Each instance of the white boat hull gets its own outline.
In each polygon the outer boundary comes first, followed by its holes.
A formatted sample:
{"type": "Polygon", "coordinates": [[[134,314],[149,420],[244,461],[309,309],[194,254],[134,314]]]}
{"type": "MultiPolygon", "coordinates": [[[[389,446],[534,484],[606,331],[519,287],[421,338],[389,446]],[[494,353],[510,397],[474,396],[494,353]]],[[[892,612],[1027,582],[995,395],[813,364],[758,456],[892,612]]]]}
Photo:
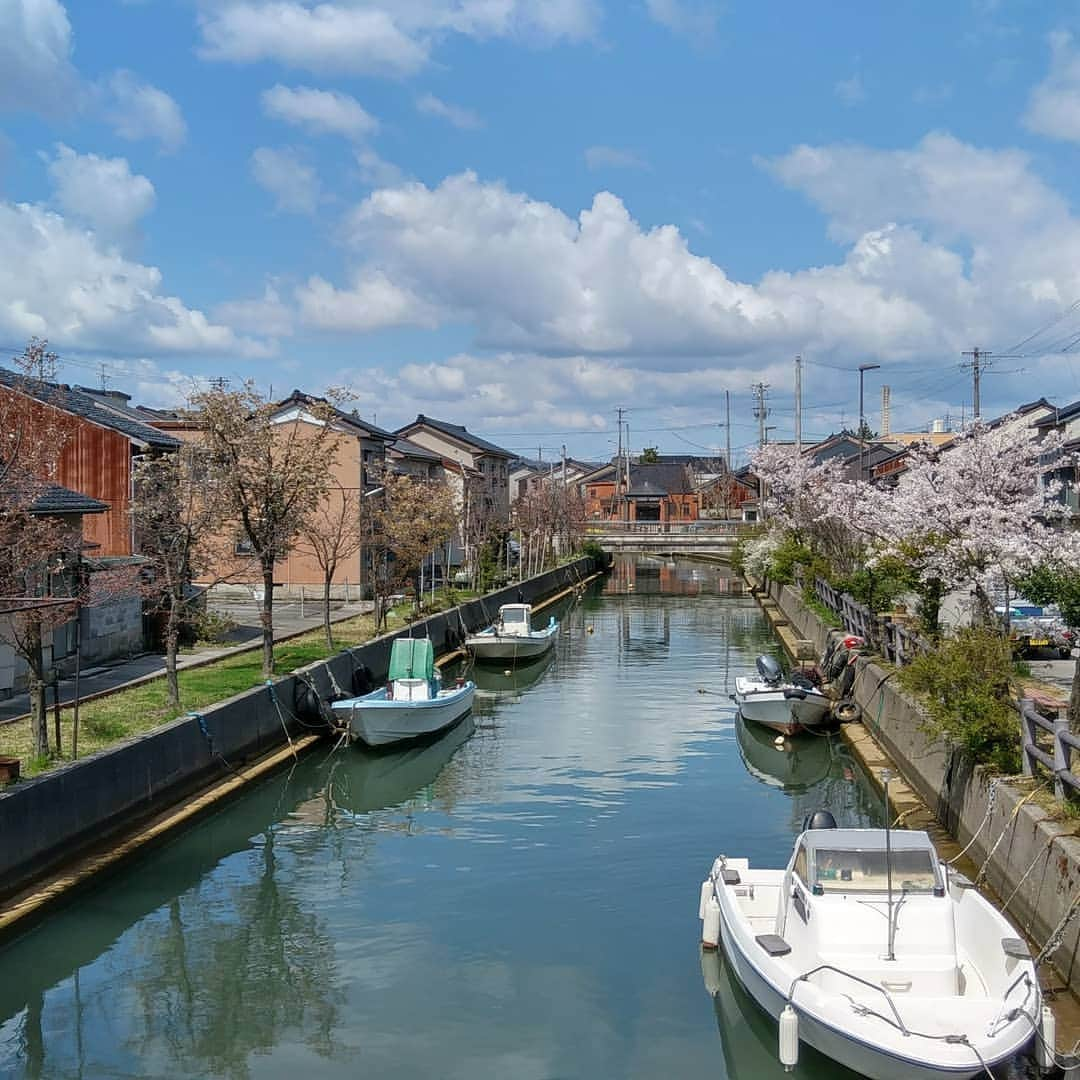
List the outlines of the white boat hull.
{"type": "Polygon", "coordinates": [[[453,725],[471,710],[476,686],[470,681],[461,687],[442,690],[434,699],[413,701],[388,699],[384,688],[358,698],[333,703],[332,708],[337,716],[346,721],[352,739],[357,739],[369,746],[378,747],[431,735],[453,725]]]}
{"type": "MultiPolygon", "coordinates": [[[[798,1017],[798,1040],[870,1080],[964,1080],[984,1075],[983,1063],[991,1067],[1016,1057],[1030,1042],[1042,1002],[1031,958],[1014,961],[1001,985],[1009,981],[1009,990],[997,998],[985,989],[988,972],[965,966],[974,962],[969,954],[957,958],[975,990],[968,992],[913,994],[900,989],[906,976],[909,990],[914,971],[899,961],[894,976],[900,986],[873,981],[880,975],[867,972],[864,983],[836,968],[835,963],[858,966],[862,953],[798,955],[798,949],[774,956],[761,945],[756,935],[773,931],[766,910],[785,889],[783,871],[751,871],[745,860],[731,859],[718,863],[704,885],[699,912],[704,921],[706,946],[718,939],[733,973],[753,1000],[776,1021],[790,1002],[798,1017]],[[719,868],[722,864],[738,872],[740,879],[736,884],[723,884],[719,868]],[[878,987],[890,985],[898,1014],[891,1013],[890,997],[878,987]],[[746,903],[762,913],[749,918],[741,911],[746,903]],[[894,1018],[908,1025],[906,1035],[894,1018]]],[[[950,883],[950,898],[933,902],[955,904],[955,921],[976,919],[981,940],[991,948],[1014,933],[1005,918],[974,892],[966,894],[950,883]]],[[[806,931],[812,941],[817,920],[811,910],[806,931]]],[[[798,926],[795,915],[789,914],[787,924],[798,926]]]]}
{"type": "Polygon", "coordinates": [[[801,690],[767,687],[761,680],[750,678],[736,678],[734,697],[742,717],[786,735],[792,735],[800,730],[818,728],[828,725],[831,716],[832,700],[818,690],[801,690]],[[803,696],[791,696],[794,692],[803,696]]]}
{"type": "Polygon", "coordinates": [[[478,660],[504,660],[529,659],[537,657],[548,651],[554,643],[558,626],[531,633],[527,636],[500,635],[495,633],[484,632],[466,637],[465,646],[478,660]]]}

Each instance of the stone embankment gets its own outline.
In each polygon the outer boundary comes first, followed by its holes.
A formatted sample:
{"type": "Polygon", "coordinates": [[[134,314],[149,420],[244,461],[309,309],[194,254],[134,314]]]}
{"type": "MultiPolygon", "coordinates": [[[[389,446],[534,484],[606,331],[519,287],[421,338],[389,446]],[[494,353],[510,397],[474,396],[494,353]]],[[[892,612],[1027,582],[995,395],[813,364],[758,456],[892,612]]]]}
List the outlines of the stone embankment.
{"type": "MultiPolygon", "coordinates": [[[[973,768],[941,742],[930,740],[922,730],[923,717],[917,704],[895,685],[895,668],[872,656],[859,659],[853,694],[863,713],[862,724],[847,725],[844,732],[850,743],[861,744],[860,756],[877,753],[879,765],[891,759],[911,789],[911,797],[894,800],[893,812],[909,827],[927,828],[931,813],[936,820],[930,828],[945,858],[964,849],[978,876],[1048,963],[1041,969],[1045,978],[1051,966],[1073,993],[1080,992],[1080,846],[1077,823],[1062,810],[1050,812],[1052,787],[1016,778],[999,778],[981,766],[973,768]],[[876,741],[880,752],[868,747],[876,741]]],[[[771,621],[787,623],[788,649],[798,640],[812,641],[815,654],[821,655],[830,629],[803,601],[797,589],[772,583],[761,597],[764,606],[778,613],[771,621]]]]}
{"type": "Polygon", "coordinates": [[[103,870],[217,803],[204,795],[213,784],[225,794],[266,773],[324,735],[325,729],[304,719],[296,701],[311,686],[323,699],[354,692],[354,677],[362,665],[377,679],[386,677],[392,640],[401,636],[430,636],[437,655],[455,651],[466,634],[490,624],[500,604],[522,599],[531,603],[579,586],[595,569],[592,558],[584,558],[445,612],[228,699],[101,752],[16,785],[0,794],[0,936],[22,928],[52,903],[103,870]]]}

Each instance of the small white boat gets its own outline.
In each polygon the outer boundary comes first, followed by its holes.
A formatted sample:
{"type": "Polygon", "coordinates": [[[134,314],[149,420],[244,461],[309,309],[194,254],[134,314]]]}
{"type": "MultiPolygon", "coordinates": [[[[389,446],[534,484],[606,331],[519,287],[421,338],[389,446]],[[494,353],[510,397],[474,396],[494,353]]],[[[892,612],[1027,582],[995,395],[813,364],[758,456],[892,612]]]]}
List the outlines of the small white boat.
{"type": "Polygon", "coordinates": [[[728,963],[749,995],[779,1023],[779,1057],[786,1068],[796,1064],[800,1039],[834,1060],[874,1080],[961,1080],[978,1076],[1022,1051],[1044,1023],[1047,1028],[1034,961],[1008,921],[962,877],[941,864],[926,832],[836,828],[831,814],[818,812],[799,836],[787,869],[755,869],[744,859],[719,857],[702,887],[699,906],[705,948],[722,943],[728,963]]]}
{"type": "Polygon", "coordinates": [[[547,651],[554,643],[560,625],[552,615],[546,628],[534,631],[531,627],[532,608],[529,604],[517,603],[500,606],[495,624],[465,639],[465,646],[477,659],[504,660],[528,659],[536,657],[547,651]]]}
{"type": "Polygon", "coordinates": [[[363,696],[332,702],[331,707],[337,717],[345,722],[352,737],[374,747],[430,735],[452,725],[470,710],[475,692],[475,683],[460,679],[455,687],[443,688],[434,668],[433,644],[429,639],[399,638],[393,642],[387,685],[363,696]]]}
{"type": "Polygon", "coordinates": [[[743,718],[756,722],[785,735],[790,735],[802,729],[820,728],[830,722],[833,700],[809,681],[798,676],[787,679],[774,659],[762,654],[756,661],[758,676],[736,676],[734,699],[743,718]]]}

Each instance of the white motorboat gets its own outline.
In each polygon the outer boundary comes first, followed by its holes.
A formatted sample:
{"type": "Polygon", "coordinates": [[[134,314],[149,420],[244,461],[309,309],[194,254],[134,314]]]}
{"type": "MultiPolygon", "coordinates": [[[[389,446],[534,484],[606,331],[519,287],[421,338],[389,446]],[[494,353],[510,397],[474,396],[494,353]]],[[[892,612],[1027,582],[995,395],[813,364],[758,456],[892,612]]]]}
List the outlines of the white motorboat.
{"type": "Polygon", "coordinates": [[[513,660],[534,658],[547,651],[554,643],[560,625],[552,615],[546,628],[534,631],[531,627],[532,610],[531,605],[520,603],[501,605],[495,624],[465,639],[465,647],[479,660],[513,660]]]}
{"type": "Polygon", "coordinates": [[[470,710],[475,692],[475,683],[459,679],[456,686],[443,688],[434,667],[434,654],[431,639],[399,638],[393,642],[387,685],[367,694],[330,703],[335,715],[346,724],[351,737],[374,747],[430,735],[452,725],[470,710]]]}
{"type": "Polygon", "coordinates": [[[963,878],[940,863],[926,832],[836,828],[831,814],[818,812],[799,836],[787,869],[754,869],[746,859],[718,857],[702,887],[699,907],[705,948],[722,943],[728,963],[749,995],[779,1023],[779,1056],[785,1067],[795,1065],[800,1039],[834,1060],[874,1080],[958,1080],[977,1076],[1021,1052],[1045,1023],[1034,961],[1008,921],[963,878]]]}
{"type": "Polygon", "coordinates": [[[805,678],[797,674],[787,679],[773,657],[762,655],[757,658],[756,665],[759,675],[736,677],[733,697],[743,718],[756,722],[788,736],[802,729],[820,728],[830,722],[833,700],[805,678]]]}

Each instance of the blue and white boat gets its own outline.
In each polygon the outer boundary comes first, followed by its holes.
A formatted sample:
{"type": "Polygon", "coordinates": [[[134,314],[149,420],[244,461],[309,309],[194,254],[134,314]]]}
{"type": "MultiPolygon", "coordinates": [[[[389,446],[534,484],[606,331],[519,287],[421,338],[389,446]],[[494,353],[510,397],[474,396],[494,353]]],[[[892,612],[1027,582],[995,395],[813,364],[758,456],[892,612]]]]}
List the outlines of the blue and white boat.
{"type": "Polygon", "coordinates": [[[522,660],[534,658],[546,652],[554,643],[560,625],[552,615],[547,626],[540,630],[533,630],[531,625],[532,611],[531,604],[516,603],[501,606],[495,623],[482,631],[466,638],[465,647],[479,660],[522,660]]]}
{"type": "Polygon", "coordinates": [[[387,685],[372,692],[358,697],[333,702],[330,707],[348,729],[351,738],[375,747],[431,735],[456,723],[471,709],[476,687],[472,681],[459,680],[455,686],[444,688],[434,666],[434,650],[430,639],[399,638],[393,642],[387,685]]]}

